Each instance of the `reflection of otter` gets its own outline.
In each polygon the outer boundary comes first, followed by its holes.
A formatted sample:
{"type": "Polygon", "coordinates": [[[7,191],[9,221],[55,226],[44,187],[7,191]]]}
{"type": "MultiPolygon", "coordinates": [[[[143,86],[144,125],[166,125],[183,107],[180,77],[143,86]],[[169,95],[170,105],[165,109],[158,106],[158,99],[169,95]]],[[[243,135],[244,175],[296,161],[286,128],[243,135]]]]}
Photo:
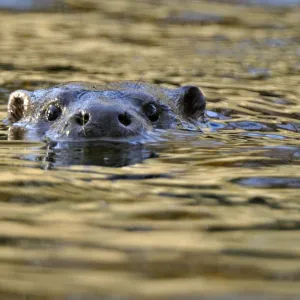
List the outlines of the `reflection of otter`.
{"type": "Polygon", "coordinates": [[[195,124],[203,119],[205,108],[205,100],[203,94],[196,86],[186,86],[175,89],[162,88],[156,85],[137,82],[121,82],[98,87],[87,83],[71,83],[32,92],[21,90],[13,92],[9,98],[7,123],[11,126],[9,138],[14,139],[61,141],[105,140],[115,138],[127,139],[134,137],[142,137],[156,128],[161,129],[175,128],[179,124],[195,124]],[[16,127],[26,129],[22,131],[14,128],[16,127]]]}
{"type": "Polygon", "coordinates": [[[80,165],[94,165],[112,167],[120,167],[139,163],[148,158],[156,157],[157,155],[152,151],[146,148],[141,144],[120,143],[114,142],[94,142],[92,143],[88,142],[68,143],[58,144],[52,142],[46,146],[46,154],[34,153],[20,157],[23,159],[28,160],[40,161],[42,169],[43,168],[49,169],[57,166],[80,165]]]}

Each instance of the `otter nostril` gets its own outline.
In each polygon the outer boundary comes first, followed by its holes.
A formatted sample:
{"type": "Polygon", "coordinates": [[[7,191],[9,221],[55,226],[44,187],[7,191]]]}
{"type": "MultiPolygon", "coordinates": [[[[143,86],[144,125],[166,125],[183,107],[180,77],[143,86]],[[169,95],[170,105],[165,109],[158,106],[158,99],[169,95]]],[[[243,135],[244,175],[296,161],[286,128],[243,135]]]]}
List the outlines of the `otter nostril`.
{"type": "Polygon", "coordinates": [[[90,115],[87,113],[83,111],[79,112],[79,113],[75,115],[75,121],[78,125],[83,126],[85,126],[88,122],[90,118],[90,115]]]}
{"type": "Polygon", "coordinates": [[[129,115],[125,112],[125,113],[119,115],[118,118],[119,122],[125,126],[129,126],[131,123],[131,119],[129,115]]]}

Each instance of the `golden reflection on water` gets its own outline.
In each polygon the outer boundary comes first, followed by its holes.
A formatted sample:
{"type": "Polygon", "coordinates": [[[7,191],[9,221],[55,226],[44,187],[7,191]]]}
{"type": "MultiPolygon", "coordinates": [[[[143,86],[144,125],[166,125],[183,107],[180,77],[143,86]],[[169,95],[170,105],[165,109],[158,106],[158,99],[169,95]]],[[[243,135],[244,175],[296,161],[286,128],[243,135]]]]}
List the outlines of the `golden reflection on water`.
{"type": "MultiPolygon", "coordinates": [[[[156,156],[142,156],[134,165],[124,166],[130,152],[120,159],[118,168],[91,164],[65,165],[61,163],[71,152],[63,151],[52,156],[43,144],[20,141],[7,141],[7,129],[0,124],[0,299],[98,299],[104,296],[125,299],[175,299],[204,297],[208,299],[297,299],[300,293],[299,189],[300,185],[299,110],[300,106],[299,73],[299,8],[283,9],[252,7],[207,1],[189,1],[183,5],[178,1],[67,1],[60,11],[16,14],[1,11],[0,80],[0,119],[4,119],[8,94],[15,89],[31,89],[71,80],[85,80],[103,83],[123,79],[150,81],[172,87],[185,84],[197,84],[206,93],[211,121],[203,133],[170,133],[166,141],[144,146],[156,156]]],[[[139,148],[131,155],[140,155],[139,148]]]]}

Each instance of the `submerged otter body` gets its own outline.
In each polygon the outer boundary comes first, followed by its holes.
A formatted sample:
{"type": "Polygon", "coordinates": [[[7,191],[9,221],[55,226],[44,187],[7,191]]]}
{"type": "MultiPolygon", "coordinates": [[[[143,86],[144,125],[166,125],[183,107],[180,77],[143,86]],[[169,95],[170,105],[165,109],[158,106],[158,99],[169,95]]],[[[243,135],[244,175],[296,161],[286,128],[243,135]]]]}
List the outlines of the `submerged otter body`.
{"type": "Polygon", "coordinates": [[[34,91],[17,90],[10,95],[8,106],[8,122],[11,126],[10,131],[10,139],[44,140],[59,141],[78,141],[98,139],[115,139],[141,136],[156,129],[168,129],[175,128],[180,123],[187,123],[194,124],[203,119],[205,111],[205,100],[203,94],[199,88],[194,86],[185,86],[175,89],[163,88],[157,85],[138,82],[119,82],[101,86],[97,86],[88,83],[74,82],[34,91]]]}

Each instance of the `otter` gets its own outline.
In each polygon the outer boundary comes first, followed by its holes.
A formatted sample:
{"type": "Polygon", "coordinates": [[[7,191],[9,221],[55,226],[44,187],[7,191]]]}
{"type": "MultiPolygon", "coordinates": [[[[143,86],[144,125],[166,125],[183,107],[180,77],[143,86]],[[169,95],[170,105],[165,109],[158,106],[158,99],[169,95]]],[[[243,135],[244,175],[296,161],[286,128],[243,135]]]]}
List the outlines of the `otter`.
{"type": "Polygon", "coordinates": [[[206,102],[202,91],[197,86],[184,86],[172,89],[166,88],[153,84],[138,82],[123,81],[104,85],[96,85],[91,83],[77,82],[72,82],[34,91],[20,90],[15,91],[10,94],[8,105],[8,117],[5,123],[10,126],[9,139],[19,139],[43,141],[84,141],[114,139],[128,139],[142,136],[157,129],[171,129],[176,128],[178,124],[188,124],[195,125],[204,120],[206,102]]]}

